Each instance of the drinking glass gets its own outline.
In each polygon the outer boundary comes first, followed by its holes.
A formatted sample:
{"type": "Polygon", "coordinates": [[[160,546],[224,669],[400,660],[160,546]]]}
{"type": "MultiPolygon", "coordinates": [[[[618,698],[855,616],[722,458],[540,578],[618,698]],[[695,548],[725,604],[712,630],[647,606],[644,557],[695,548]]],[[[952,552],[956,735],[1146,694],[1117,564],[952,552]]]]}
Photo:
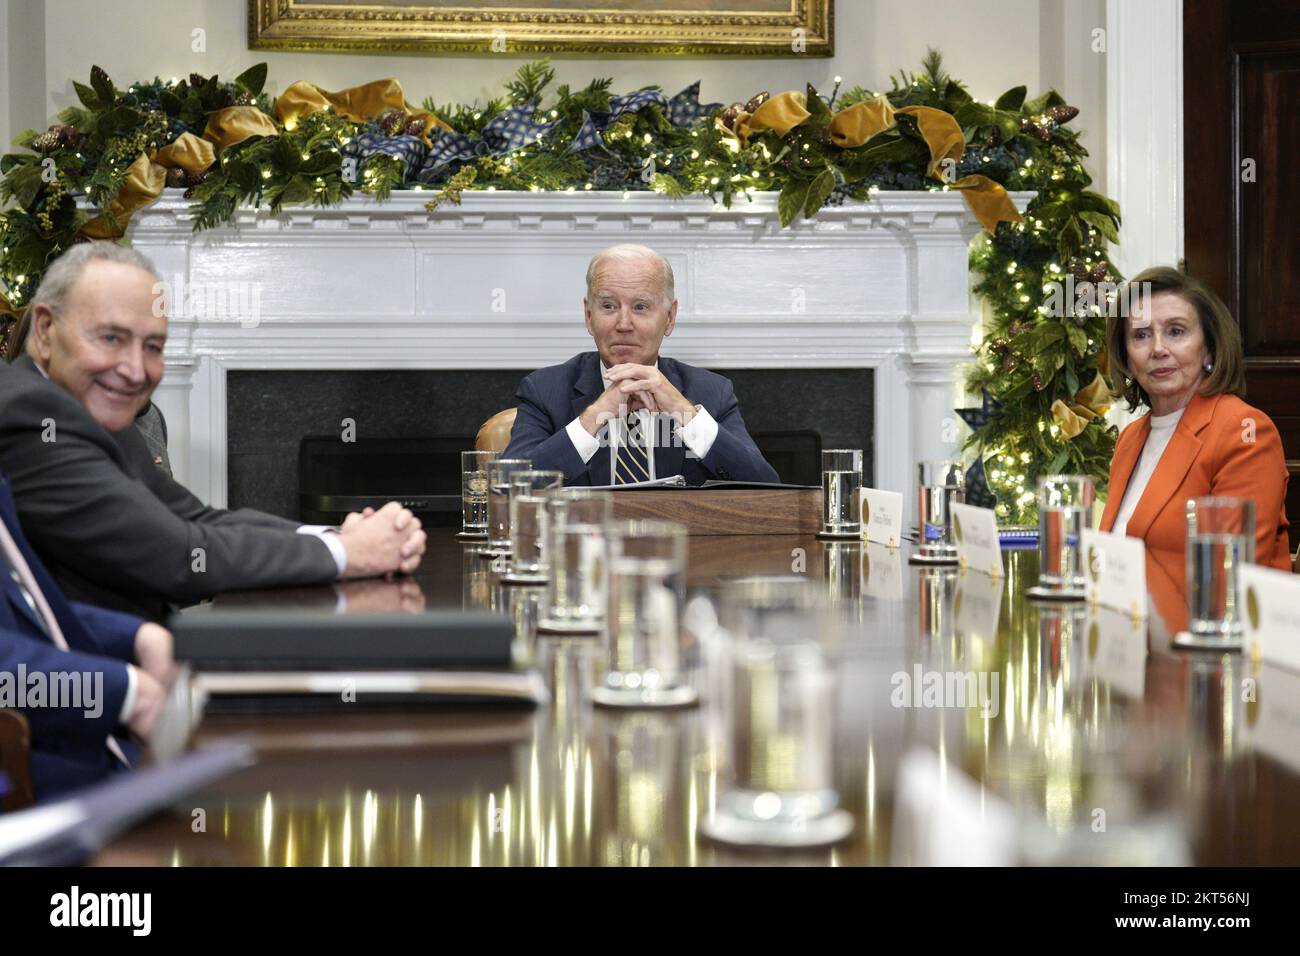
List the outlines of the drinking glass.
{"type": "Polygon", "coordinates": [[[859,492],[862,485],[862,451],[858,449],[834,449],[822,451],[823,527],[817,536],[827,538],[858,538],[861,534],[859,492]]]}
{"type": "Polygon", "coordinates": [[[1243,627],[1240,575],[1240,565],[1254,560],[1255,506],[1252,500],[1224,497],[1204,497],[1187,501],[1186,567],[1189,615],[1189,630],[1175,638],[1175,642],[1187,646],[1218,648],[1239,648],[1243,627]]]}
{"type": "Polygon", "coordinates": [[[531,461],[526,459],[496,459],[488,462],[487,468],[488,490],[488,542],[486,547],[479,549],[479,553],[485,557],[497,557],[509,554],[511,547],[509,500],[510,478],[514,473],[531,469],[531,461]]]}
{"type": "Polygon", "coordinates": [[[546,549],[546,519],[545,508],[548,492],[563,486],[563,473],[557,470],[525,470],[513,472],[510,477],[509,496],[511,550],[510,566],[503,576],[504,582],[518,584],[546,584],[548,572],[546,549]]]}
{"type": "Polygon", "coordinates": [[[698,695],[682,674],[679,620],[684,594],[687,536],[686,526],[665,521],[641,520],[609,523],[608,530],[609,575],[602,674],[592,692],[593,703],[617,707],[656,707],[694,704],[698,695]]]}
{"type": "Polygon", "coordinates": [[[462,472],[462,530],[457,537],[476,539],[486,539],[488,522],[488,489],[487,464],[499,457],[499,451],[475,451],[461,452],[462,472]]]}
{"type": "Polygon", "coordinates": [[[543,615],[537,629],[544,633],[599,633],[605,621],[608,559],[605,526],[612,516],[612,497],[609,492],[582,488],[564,488],[549,495],[546,506],[548,534],[547,551],[550,569],[543,615]]]}
{"type": "Polygon", "coordinates": [[[918,462],[918,553],[915,557],[931,563],[955,563],[957,559],[952,526],[951,504],[965,501],[964,473],[958,461],[943,460],[918,462]]]}
{"type": "Polygon", "coordinates": [[[1038,482],[1040,572],[1038,586],[1030,590],[1033,596],[1063,599],[1082,600],[1086,597],[1086,576],[1082,561],[1081,530],[1090,527],[1093,502],[1095,494],[1093,479],[1073,474],[1041,477],[1038,482]]]}

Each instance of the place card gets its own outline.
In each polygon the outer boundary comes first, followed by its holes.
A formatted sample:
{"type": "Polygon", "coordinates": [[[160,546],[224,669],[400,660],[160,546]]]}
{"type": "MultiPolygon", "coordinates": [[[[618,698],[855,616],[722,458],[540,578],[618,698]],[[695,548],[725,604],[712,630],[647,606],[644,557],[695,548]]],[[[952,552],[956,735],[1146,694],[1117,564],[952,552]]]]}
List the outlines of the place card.
{"type": "Polygon", "coordinates": [[[1141,700],[1144,694],[1147,655],[1146,624],[1142,618],[1133,616],[1128,609],[1120,610],[1107,606],[1093,605],[1088,608],[1086,627],[1087,670],[1132,700],[1141,700]]]}
{"type": "Polygon", "coordinates": [[[1243,648],[1252,658],[1300,672],[1300,575],[1246,563],[1240,569],[1242,594],[1245,606],[1243,648]]]}
{"type": "MultiPolygon", "coordinates": [[[[1300,771],[1300,674],[1275,666],[1266,664],[1258,669],[1244,672],[1252,677],[1253,683],[1244,703],[1244,741],[1249,748],[1269,756],[1295,771],[1300,771]]],[[[1243,678],[1238,693],[1243,695],[1247,686],[1243,678]]]]}
{"type": "Polygon", "coordinates": [[[902,537],[902,495],[898,493],[863,487],[860,491],[860,508],[862,536],[869,541],[886,545],[891,548],[897,548],[902,537]]]}
{"type": "Polygon", "coordinates": [[[1086,570],[1089,603],[1102,605],[1143,619],[1147,612],[1147,593],[1145,545],[1141,539],[1086,528],[1081,531],[1081,558],[1086,570]]]}
{"type": "Polygon", "coordinates": [[[954,502],[951,507],[954,537],[956,543],[958,562],[962,568],[981,572],[994,577],[1002,577],[1004,570],[995,516],[993,510],[954,502]]]}

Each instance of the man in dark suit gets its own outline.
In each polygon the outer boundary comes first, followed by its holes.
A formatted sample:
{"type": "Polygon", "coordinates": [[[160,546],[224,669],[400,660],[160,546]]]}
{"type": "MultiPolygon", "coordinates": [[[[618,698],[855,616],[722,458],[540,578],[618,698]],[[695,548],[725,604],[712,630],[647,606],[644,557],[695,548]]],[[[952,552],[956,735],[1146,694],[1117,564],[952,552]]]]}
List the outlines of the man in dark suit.
{"type": "Polygon", "coordinates": [[[517,392],[517,416],[504,458],[529,458],[535,468],[562,470],[568,485],[622,484],[681,475],[693,486],[711,479],[765,482],[780,481],[746,431],[731,382],[722,376],[660,355],[661,342],[674,330],[677,308],[672,270],[666,259],[643,245],[618,245],[598,252],[589,265],[584,306],[586,326],[598,349],[537,371],[524,378],[517,392]]]}
{"type": "Polygon", "coordinates": [[[37,801],[47,801],[131,766],[140,754],[139,742],[148,739],[161,713],[174,674],[171,632],[134,616],[67,601],[22,534],[7,477],[0,473],[0,707],[14,707],[26,715],[32,733],[32,775],[37,801]]]}
{"type": "Polygon", "coordinates": [[[26,354],[0,370],[0,466],[8,471],[24,529],[58,582],[71,597],[157,619],[164,618],[173,604],[187,604],[226,590],[307,585],[414,570],[425,548],[425,534],[412,514],[393,501],[376,512],[349,516],[339,530],[310,527],[252,510],[227,511],[208,507],[157,467],[135,423],[161,378],[167,322],[153,265],[136,251],[104,242],[76,245],[49,267],[33,300],[26,354]]]}

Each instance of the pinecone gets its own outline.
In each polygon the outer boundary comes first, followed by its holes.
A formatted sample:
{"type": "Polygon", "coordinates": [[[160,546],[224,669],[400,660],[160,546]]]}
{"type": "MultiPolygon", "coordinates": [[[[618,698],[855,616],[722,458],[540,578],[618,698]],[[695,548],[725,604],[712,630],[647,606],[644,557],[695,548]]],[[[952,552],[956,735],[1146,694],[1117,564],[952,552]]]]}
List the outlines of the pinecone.
{"type": "Polygon", "coordinates": [[[1067,123],[1078,115],[1080,111],[1077,107],[1064,104],[1060,104],[1049,108],[1046,112],[1047,117],[1059,125],[1063,125],[1067,123]]]}
{"type": "Polygon", "coordinates": [[[232,105],[241,106],[250,106],[255,104],[256,98],[250,93],[246,91],[242,91],[233,97],[232,105]]]}
{"type": "Polygon", "coordinates": [[[1008,354],[1002,358],[1001,367],[1003,371],[1008,372],[1014,371],[1020,362],[1014,354],[1008,354]]]}
{"type": "Polygon", "coordinates": [[[32,141],[31,148],[42,153],[48,153],[60,147],[60,138],[58,133],[53,131],[47,131],[37,135],[32,141]]]}
{"type": "Polygon", "coordinates": [[[80,140],[81,135],[73,126],[56,124],[49,129],[58,133],[59,137],[60,145],[66,147],[75,147],[80,140]]]}
{"type": "Polygon", "coordinates": [[[404,116],[402,111],[395,108],[383,110],[374,120],[387,136],[397,135],[402,129],[404,122],[404,116]]]}
{"type": "Polygon", "coordinates": [[[764,103],[770,99],[770,93],[767,91],[762,91],[757,94],[747,101],[743,108],[748,112],[753,113],[764,103]]]}
{"type": "Polygon", "coordinates": [[[204,171],[196,174],[186,173],[185,184],[191,188],[201,184],[209,178],[210,171],[204,171]]]}
{"type": "Polygon", "coordinates": [[[1108,271],[1108,264],[1106,260],[1102,260],[1094,266],[1088,274],[1089,279],[1095,283],[1102,282],[1106,278],[1108,271]]]}
{"type": "Polygon", "coordinates": [[[166,174],[166,187],[177,188],[188,186],[188,177],[184,169],[177,167],[167,169],[166,174]]]}
{"type": "Polygon", "coordinates": [[[424,118],[413,118],[406,123],[403,132],[407,135],[417,137],[421,137],[426,129],[427,122],[424,118]]]}
{"type": "Polygon", "coordinates": [[[1031,382],[1032,386],[1035,391],[1042,391],[1044,387],[1044,384],[1040,375],[1037,371],[1032,373],[1031,382]]]}
{"type": "Polygon", "coordinates": [[[1051,138],[1051,131],[1045,126],[1037,123],[1027,117],[1021,117],[1019,121],[1019,125],[1022,132],[1036,137],[1045,143],[1049,142],[1051,138]]]}
{"type": "Polygon", "coordinates": [[[989,140],[989,147],[997,147],[1001,145],[1003,141],[1000,127],[995,125],[991,129],[989,140]]]}
{"type": "Polygon", "coordinates": [[[723,126],[729,130],[734,131],[736,122],[738,118],[739,113],[744,110],[743,104],[734,103],[723,111],[720,116],[720,120],[723,126]]]}

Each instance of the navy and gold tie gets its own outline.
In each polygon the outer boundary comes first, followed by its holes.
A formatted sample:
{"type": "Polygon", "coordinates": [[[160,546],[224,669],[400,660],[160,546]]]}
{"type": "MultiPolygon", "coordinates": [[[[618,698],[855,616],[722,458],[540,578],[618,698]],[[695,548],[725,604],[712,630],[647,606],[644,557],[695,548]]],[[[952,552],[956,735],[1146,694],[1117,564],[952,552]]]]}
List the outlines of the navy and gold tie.
{"type": "Polygon", "coordinates": [[[623,484],[650,480],[650,465],[641,416],[633,412],[627,419],[619,419],[620,439],[617,450],[614,484],[623,484]]]}

